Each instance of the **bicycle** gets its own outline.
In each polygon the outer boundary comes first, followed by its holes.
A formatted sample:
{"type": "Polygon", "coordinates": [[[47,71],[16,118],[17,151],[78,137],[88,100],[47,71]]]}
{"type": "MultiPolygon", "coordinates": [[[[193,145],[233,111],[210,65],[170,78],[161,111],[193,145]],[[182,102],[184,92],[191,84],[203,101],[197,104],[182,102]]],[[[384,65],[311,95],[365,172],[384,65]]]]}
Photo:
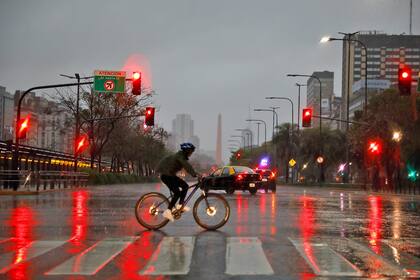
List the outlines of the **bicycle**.
{"type": "MultiPolygon", "coordinates": [[[[202,188],[202,193],[195,202],[193,208],[193,216],[198,225],[208,230],[215,230],[223,226],[228,220],[230,216],[230,206],[224,197],[216,193],[209,193],[207,189],[202,187],[200,181],[188,187],[189,189],[193,189],[179,209],[173,210],[172,213],[175,220],[181,219],[183,209],[197,191],[198,189],[202,188]]],[[[145,194],[138,199],[135,208],[135,214],[138,222],[147,229],[156,230],[165,226],[170,221],[162,216],[162,214],[168,208],[169,202],[173,195],[167,197],[160,193],[156,192],[151,192],[145,194]]]]}

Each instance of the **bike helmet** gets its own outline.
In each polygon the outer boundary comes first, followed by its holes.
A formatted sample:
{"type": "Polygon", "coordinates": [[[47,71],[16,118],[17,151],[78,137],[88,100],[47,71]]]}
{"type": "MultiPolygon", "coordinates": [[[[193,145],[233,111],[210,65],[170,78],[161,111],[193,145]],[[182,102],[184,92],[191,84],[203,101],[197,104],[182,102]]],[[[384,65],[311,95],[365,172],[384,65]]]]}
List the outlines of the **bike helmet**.
{"type": "Polygon", "coordinates": [[[195,150],[195,146],[191,143],[187,142],[188,143],[184,143],[180,144],[180,147],[182,151],[193,151],[195,150]]]}

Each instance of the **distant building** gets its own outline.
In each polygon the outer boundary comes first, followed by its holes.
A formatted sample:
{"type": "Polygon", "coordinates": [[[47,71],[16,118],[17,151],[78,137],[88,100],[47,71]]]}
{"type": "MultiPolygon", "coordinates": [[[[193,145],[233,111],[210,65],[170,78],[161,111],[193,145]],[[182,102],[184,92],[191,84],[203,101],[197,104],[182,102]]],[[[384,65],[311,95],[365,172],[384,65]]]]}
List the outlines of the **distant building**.
{"type": "MultiPolygon", "coordinates": [[[[334,91],[334,72],[324,71],[322,72],[313,72],[312,76],[315,76],[319,78],[321,82],[322,88],[321,95],[322,93],[322,116],[327,117],[331,114],[331,101],[334,91]]],[[[313,78],[309,78],[307,82],[307,107],[313,108],[313,115],[319,116],[320,88],[320,84],[317,79],[313,78]]],[[[312,126],[315,127],[319,127],[319,118],[314,118],[312,126]]]]}
{"type": "Polygon", "coordinates": [[[13,139],[14,133],[13,125],[15,116],[14,115],[14,100],[13,95],[7,92],[5,87],[0,86],[0,140],[4,141],[13,139]]]}
{"type": "MultiPolygon", "coordinates": [[[[353,84],[352,93],[353,98],[350,101],[349,111],[349,115],[350,119],[353,119],[356,111],[363,111],[363,107],[365,99],[365,83],[362,79],[357,81],[353,84]]],[[[391,81],[384,79],[368,79],[367,90],[368,88],[368,98],[373,94],[380,93],[387,89],[391,88],[391,81]]]]}
{"type": "MultiPolygon", "coordinates": [[[[37,96],[34,93],[30,92],[23,101],[21,109],[21,114],[22,118],[30,114],[30,119],[29,128],[26,139],[21,141],[22,144],[68,153],[74,153],[74,137],[75,133],[74,120],[72,114],[67,111],[61,104],[51,101],[43,97],[37,96]]],[[[22,91],[16,91],[14,99],[16,107],[22,91]]]]}
{"type": "MultiPolygon", "coordinates": [[[[362,45],[356,42],[351,42],[343,41],[342,72],[342,95],[343,99],[342,112],[343,117],[347,118],[347,83],[349,80],[350,88],[349,96],[352,109],[349,111],[363,110],[363,103],[361,98],[363,91],[358,90],[354,90],[354,87],[362,87],[362,85],[357,83],[362,80],[364,84],[364,78],[367,70],[368,88],[368,92],[375,92],[377,88],[377,82],[372,83],[368,80],[379,81],[389,80],[391,87],[396,85],[398,78],[398,69],[406,65],[412,68],[413,77],[413,81],[417,80],[417,74],[420,70],[420,35],[388,35],[373,30],[368,32],[361,32],[350,38],[361,41],[367,47],[367,64],[366,62],[365,51],[362,45]],[[347,67],[350,67],[350,74],[348,79],[347,67]],[[354,99],[360,100],[353,102],[354,99]]],[[[416,87],[417,82],[413,82],[413,87],[416,87]]]]}
{"type": "Polygon", "coordinates": [[[168,146],[174,148],[174,150],[178,149],[180,144],[185,142],[189,142],[193,143],[198,150],[200,145],[200,141],[198,137],[194,135],[194,122],[191,118],[191,115],[187,114],[177,114],[175,119],[172,122],[172,132],[170,137],[168,141],[168,146]]]}

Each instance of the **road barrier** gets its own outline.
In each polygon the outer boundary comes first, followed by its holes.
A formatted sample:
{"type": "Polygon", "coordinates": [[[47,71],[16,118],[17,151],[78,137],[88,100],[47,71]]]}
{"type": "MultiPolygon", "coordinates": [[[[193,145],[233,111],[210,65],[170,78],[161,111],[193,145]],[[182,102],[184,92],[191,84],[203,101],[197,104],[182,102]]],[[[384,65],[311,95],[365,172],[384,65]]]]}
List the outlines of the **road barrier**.
{"type": "Polygon", "coordinates": [[[89,175],[83,172],[61,171],[49,171],[11,170],[0,170],[0,190],[30,191],[40,192],[38,191],[76,187],[81,187],[87,185],[89,175]]]}

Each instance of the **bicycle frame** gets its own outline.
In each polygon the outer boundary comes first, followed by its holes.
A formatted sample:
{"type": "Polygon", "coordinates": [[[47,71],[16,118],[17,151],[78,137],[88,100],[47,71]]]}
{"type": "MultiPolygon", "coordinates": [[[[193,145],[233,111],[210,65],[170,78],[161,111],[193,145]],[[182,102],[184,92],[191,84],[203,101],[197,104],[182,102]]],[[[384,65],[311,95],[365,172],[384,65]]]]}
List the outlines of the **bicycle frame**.
{"type": "MultiPolygon", "coordinates": [[[[197,191],[200,187],[200,182],[198,182],[188,187],[188,190],[193,188],[193,189],[187,197],[182,205],[181,209],[178,210],[182,210],[186,204],[190,201],[192,197],[197,191]]],[[[169,192],[172,194],[166,198],[170,201],[171,200],[173,196],[172,192],[169,192]]],[[[158,207],[164,203],[163,201],[156,206],[157,207],[158,207]]],[[[206,193],[203,189],[203,194],[205,197],[206,193]]]]}

